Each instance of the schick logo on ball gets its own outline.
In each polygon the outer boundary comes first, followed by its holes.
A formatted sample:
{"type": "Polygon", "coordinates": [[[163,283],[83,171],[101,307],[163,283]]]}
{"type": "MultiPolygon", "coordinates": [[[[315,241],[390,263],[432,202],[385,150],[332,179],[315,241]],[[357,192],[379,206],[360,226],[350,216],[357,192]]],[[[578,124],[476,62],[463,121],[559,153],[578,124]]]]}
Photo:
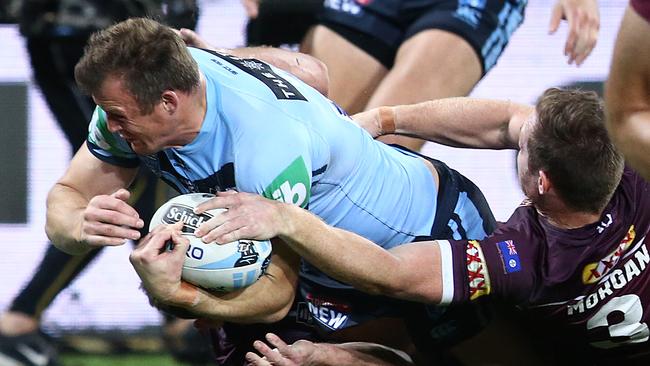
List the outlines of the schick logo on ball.
{"type": "Polygon", "coordinates": [[[172,205],[165,215],[162,221],[167,224],[173,224],[179,221],[185,222],[182,229],[182,233],[192,233],[204,222],[213,217],[208,214],[202,214],[198,215],[193,212],[193,208],[187,206],[177,205],[172,205]]]}

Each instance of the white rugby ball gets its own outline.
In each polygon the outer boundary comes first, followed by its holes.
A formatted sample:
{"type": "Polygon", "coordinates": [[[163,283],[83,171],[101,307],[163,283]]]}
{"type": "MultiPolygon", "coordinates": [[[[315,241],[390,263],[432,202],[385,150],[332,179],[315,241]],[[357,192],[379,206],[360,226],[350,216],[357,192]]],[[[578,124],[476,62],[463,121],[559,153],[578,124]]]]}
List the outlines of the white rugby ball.
{"type": "Polygon", "coordinates": [[[161,206],[154,214],[149,227],[149,231],[162,224],[173,224],[179,221],[184,221],[182,231],[184,236],[189,239],[190,245],[186,253],[184,265],[182,271],[182,279],[193,284],[211,291],[230,291],[251,285],[264,273],[270,262],[272,247],[270,241],[240,240],[221,245],[215,242],[205,243],[194,235],[195,230],[204,222],[226,210],[222,209],[210,210],[198,215],[193,212],[194,208],[201,203],[214,197],[212,194],[198,193],[191,193],[174,197],[161,206]]]}

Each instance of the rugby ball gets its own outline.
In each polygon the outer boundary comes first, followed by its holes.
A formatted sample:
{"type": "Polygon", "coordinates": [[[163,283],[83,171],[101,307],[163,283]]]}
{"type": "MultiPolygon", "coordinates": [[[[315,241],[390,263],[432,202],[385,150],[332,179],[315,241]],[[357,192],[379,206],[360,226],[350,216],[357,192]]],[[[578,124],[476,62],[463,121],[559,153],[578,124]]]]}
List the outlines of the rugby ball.
{"type": "Polygon", "coordinates": [[[215,196],[211,194],[195,193],[176,196],[158,208],[153,216],[149,227],[149,231],[162,224],[173,224],[179,221],[184,221],[182,233],[191,243],[186,253],[182,273],[182,279],[188,282],[211,291],[226,292],[249,286],[255,282],[263,275],[270,262],[272,249],[270,241],[240,240],[220,245],[215,242],[205,243],[194,235],[195,230],[204,222],[222,213],[225,209],[218,209],[210,210],[198,215],[193,212],[194,208],[215,196]]]}

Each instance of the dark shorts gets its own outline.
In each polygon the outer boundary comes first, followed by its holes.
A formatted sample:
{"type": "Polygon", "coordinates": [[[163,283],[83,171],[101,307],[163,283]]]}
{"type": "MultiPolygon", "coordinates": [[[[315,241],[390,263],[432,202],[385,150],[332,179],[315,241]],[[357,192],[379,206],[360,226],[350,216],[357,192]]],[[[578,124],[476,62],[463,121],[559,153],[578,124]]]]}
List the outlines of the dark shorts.
{"type": "Polygon", "coordinates": [[[249,19],[246,28],[246,42],[248,46],[258,46],[263,45],[270,46],[293,45],[301,42],[309,28],[314,25],[317,21],[316,17],[318,12],[322,10],[323,0],[265,0],[260,2],[258,17],[253,19],[249,19]]]}
{"type": "Polygon", "coordinates": [[[430,29],[441,29],[458,35],[467,41],[474,49],[482,65],[483,74],[487,73],[496,63],[512,34],[523,21],[527,0],[326,0],[324,8],[318,19],[320,23],[336,32],[372,56],[388,68],[392,67],[397,50],[408,38],[422,31],[430,29]]]}

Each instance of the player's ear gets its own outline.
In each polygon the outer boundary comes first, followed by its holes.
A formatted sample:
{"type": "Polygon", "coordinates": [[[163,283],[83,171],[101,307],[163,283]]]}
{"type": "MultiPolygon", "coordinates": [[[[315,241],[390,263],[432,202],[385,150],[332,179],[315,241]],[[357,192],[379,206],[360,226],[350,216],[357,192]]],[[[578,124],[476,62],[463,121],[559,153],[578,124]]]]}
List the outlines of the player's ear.
{"type": "Polygon", "coordinates": [[[175,91],[171,90],[165,90],[162,94],[161,99],[162,107],[165,112],[169,114],[175,113],[178,107],[179,103],[179,96],[175,91]]]}
{"type": "Polygon", "coordinates": [[[538,173],[538,192],[541,196],[542,195],[548,192],[551,188],[552,184],[547,174],[542,170],[541,169],[538,173]]]}

